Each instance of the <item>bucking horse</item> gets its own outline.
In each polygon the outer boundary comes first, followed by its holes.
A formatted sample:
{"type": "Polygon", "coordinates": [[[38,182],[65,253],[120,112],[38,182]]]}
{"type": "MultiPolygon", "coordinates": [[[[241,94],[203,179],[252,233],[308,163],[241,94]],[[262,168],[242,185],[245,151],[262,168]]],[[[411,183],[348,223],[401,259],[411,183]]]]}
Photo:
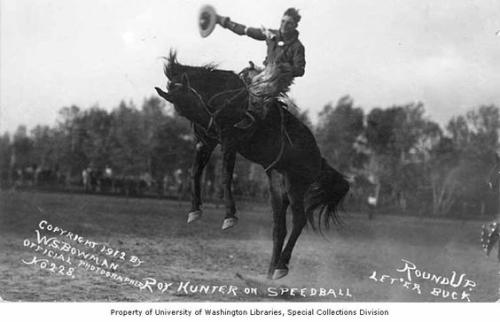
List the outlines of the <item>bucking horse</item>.
{"type": "Polygon", "coordinates": [[[313,134],[307,127],[282,106],[278,100],[274,101],[264,120],[257,120],[251,129],[243,130],[233,126],[245,117],[250,95],[247,84],[234,71],[218,70],[215,65],[195,66],[182,65],[177,61],[176,53],[172,51],[164,64],[164,71],[168,80],[167,91],[155,87],[159,95],[173,104],[177,113],[192,122],[196,139],[196,152],[192,172],[192,205],[188,217],[188,223],[201,218],[200,178],[214,148],[221,143],[223,158],[222,160],[225,210],[225,216],[222,229],[233,227],[237,222],[235,203],[232,194],[231,189],[236,153],[255,163],[262,165],[268,177],[273,218],[273,243],[272,256],[267,275],[268,278],[277,279],[286,276],[293,248],[305,225],[309,222],[313,229],[329,226],[330,222],[339,223],[338,209],[349,189],[349,185],[344,176],[329,165],[322,157],[313,134]],[[287,234],[286,221],[286,213],[289,206],[292,213],[292,229],[285,246],[285,239],[287,234]]]}

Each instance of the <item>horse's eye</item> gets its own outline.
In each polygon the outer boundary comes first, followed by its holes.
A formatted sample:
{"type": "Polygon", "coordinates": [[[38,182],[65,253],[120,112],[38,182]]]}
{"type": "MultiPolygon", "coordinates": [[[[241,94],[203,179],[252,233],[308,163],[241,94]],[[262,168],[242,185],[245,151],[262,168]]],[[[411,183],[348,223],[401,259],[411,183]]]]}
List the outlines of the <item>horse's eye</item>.
{"type": "Polygon", "coordinates": [[[169,92],[171,90],[177,89],[182,87],[182,84],[180,83],[171,82],[168,84],[168,88],[169,92]]]}

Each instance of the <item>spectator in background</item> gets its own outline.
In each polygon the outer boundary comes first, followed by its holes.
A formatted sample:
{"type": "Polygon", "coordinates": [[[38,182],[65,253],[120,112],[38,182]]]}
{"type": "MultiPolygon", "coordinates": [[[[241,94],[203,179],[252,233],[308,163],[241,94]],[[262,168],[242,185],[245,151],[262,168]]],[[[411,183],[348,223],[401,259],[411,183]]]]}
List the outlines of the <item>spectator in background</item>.
{"type": "Polygon", "coordinates": [[[376,198],[375,194],[370,194],[368,197],[367,201],[368,207],[368,216],[369,220],[371,220],[373,219],[377,204],[377,196],[376,198]]]}

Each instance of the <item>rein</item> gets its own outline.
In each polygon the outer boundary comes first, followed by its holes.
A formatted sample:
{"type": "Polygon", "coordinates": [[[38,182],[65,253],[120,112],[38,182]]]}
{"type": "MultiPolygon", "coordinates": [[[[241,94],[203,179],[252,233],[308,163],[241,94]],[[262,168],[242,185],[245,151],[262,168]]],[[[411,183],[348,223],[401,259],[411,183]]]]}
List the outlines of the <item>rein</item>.
{"type": "Polygon", "coordinates": [[[246,87],[230,90],[226,90],[215,94],[209,99],[206,104],[201,95],[197,90],[190,86],[188,88],[197,98],[200,102],[202,106],[205,111],[210,117],[209,123],[206,129],[202,127],[204,131],[208,134],[211,129],[216,123],[216,119],[217,115],[229,105],[228,103],[232,102],[238,96],[245,91],[247,91],[246,87]],[[211,106],[211,102],[217,97],[224,95],[225,94],[232,93],[235,92],[237,93],[231,97],[220,109],[216,109],[211,106]]]}
{"type": "MultiPolygon", "coordinates": [[[[281,159],[283,155],[285,146],[284,134],[288,135],[285,128],[284,121],[284,114],[283,109],[279,106],[281,125],[281,135],[280,146],[280,150],[276,158],[271,164],[266,167],[264,171],[266,172],[268,171],[278,163],[281,159]]],[[[291,144],[291,141],[289,137],[290,142],[291,144]]]]}

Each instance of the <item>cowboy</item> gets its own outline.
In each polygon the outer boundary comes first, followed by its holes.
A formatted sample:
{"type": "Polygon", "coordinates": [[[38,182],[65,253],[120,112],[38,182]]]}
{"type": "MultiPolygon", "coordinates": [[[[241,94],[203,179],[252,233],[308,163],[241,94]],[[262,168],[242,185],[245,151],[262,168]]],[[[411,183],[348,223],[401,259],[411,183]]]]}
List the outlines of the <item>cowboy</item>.
{"type": "MultiPolygon", "coordinates": [[[[249,128],[254,122],[253,117],[263,119],[267,111],[267,106],[278,96],[287,92],[295,77],[300,77],[304,75],[305,65],[305,60],[304,47],[298,38],[300,33],[297,30],[301,17],[297,9],[293,8],[289,8],[284,13],[281,22],[279,30],[253,28],[242,25],[232,21],[227,17],[217,16],[217,23],[239,35],[246,35],[254,39],[267,42],[267,56],[264,62],[265,69],[261,71],[257,70],[258,74],[251,79],[250,92],[255,94],[251,96],[248,112],[251,114],[235,125],[236,127],[244,129],[249,128]],[[260,97],[260,100],[255,100],[256,97],[260,97]]],[[[253,70],[253,63],[250,64],[253,70]]]]}

